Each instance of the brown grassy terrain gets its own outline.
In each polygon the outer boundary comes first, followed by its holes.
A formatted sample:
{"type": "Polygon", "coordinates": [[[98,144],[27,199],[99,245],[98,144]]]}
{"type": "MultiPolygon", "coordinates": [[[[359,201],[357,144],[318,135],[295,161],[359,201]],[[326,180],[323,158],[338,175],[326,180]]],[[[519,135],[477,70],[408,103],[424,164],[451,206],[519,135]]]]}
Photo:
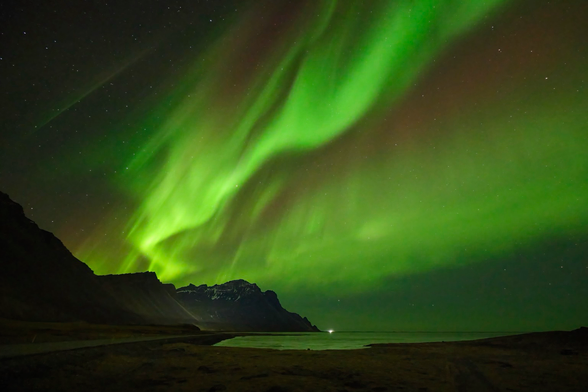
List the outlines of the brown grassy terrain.
{"type": "Polygon", "coordinates": [[[187,337],[172,341],[156,341],[98,347],[0,360],[0,383],[5,391],[45,390],[50,391],[82,390],[87,391],[262,391],[272,392],[287,391],[580,391],[588,391],[588,354],[585,331],[574,336],[572,332],[525,335],[468,342],[376,345],[362,350],[305,351],[234,348],[208,346],[196,337],[187,337]]]}

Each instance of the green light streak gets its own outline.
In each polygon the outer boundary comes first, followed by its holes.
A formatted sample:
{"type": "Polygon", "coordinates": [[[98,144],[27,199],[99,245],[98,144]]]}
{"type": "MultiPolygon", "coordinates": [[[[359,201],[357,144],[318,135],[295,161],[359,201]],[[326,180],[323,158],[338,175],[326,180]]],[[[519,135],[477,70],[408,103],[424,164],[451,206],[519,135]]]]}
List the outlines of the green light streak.
{"type": "MultiPolygon", "coordinates": [[[[235,65],[227,61],[235,48],[219,46],[208,51],[209,62],[187,77],[173,102],[179,102],[163,121],[148,126],[157,130],[142,154],[131,162],[126,187],[139,203],[125,233],[125,243],[133,249],[120,265],[118,273],[139,270],[145,257],[161,279],[181,284],[189,282],[213,283],[242,278],[292,289],[306,285],[327,289],[338,286],[360,290],[388,277],[485,260],[537,242],[555,232],[561,234],[579,232],[588,222],[587,149],[585,99],[571,99],[563,92],[546,100],[530,93],[533,86],[522,86],[505,101],[482,100],[479,106],[466,105],[460,115],[447,115],[430,140],[417,138],[428,130],[417,124],[387,130],[398,135],[399,145],[373,154],[361,152],[378,144],[383,132],[372,129],[372,124],[385,124],[383,110],[400,104],[416,83],[444,51],[505,2],[497,1],[381,1],[366,23],[367,8],[359,2],[325,2],[304,14],[315,18],[292,28],[274,52],[258,60],[264,69],[240,81],[248,87],[231,94],[217,90],[235,65]],[[322,155],[343,158],[320,161],[322,155]],[[559,105],[568,101],[566,115],[559,105]]],[[[81,251],[81,257],[90,262],[100,259],[99,251],[81,251]]],[[[241,26],[227,33],[228,38],[245,33],[241,26]]]]}

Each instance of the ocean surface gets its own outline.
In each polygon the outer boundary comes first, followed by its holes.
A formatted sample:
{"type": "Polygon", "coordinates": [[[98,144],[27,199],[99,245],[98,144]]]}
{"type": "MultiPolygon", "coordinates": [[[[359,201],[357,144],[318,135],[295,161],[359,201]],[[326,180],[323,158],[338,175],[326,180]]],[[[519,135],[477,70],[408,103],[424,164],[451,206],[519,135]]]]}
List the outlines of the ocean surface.
{"type": "Polygon", "coordinates": [[[260,334],[237,337],[219,342],[214,346],[228,347],[265,348],[283,350],[291,349],[302,350],[326,350],[349,349],[360,349],[371,343],[414,343],[471,340],[518,334],[514,332],[478,332],[474,333],[468,332],[459,333],[453,332],[335,332],[331,333],[327,332],[315,333],[274,333],[270,335],[260,334]]]}

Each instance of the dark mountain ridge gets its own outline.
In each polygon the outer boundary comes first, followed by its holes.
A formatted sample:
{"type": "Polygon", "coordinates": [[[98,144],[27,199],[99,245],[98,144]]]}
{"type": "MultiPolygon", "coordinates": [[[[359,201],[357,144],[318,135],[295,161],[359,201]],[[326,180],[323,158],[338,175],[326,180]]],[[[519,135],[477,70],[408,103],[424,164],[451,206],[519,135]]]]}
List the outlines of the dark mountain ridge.
{"type": "Polygon", "coordinates": [[[310,331],[317,330],[307,320],[282,308],[275,293],[270,291],[263,292],[255,285],[241,280],[211,287],[190,285],[177,291],[173,285],[161,283],[154,272],[98,276],[85,264],[73,256],[60,240],[51,233],[41,229],[31,220],[26,217],[22,206],[11,200],[8,195],[0,192],[0,318],[31,321],[81,321],[106,324],[193,324],[208,329],[276,331],[310,331]]]}
{"type": "Polygon", "coordinates": [[[102,287],[113,297],[116,304],[127,311],[138,315],[152,324],[198,324],[198,319],[186,309],[179,301],[173,284],[162,284],[154,272],[130,273],[129,274],[96,276],[102,287]]]}
{"type": "Polygon", "coordinates": [[[111,296],[103,289],[90,268],[72,255],[62,243],[51,233],[41,229],[31,220],[25,217],[23,208],[12,200],[5,194],[0,192],[0,264],[2,271],[0,275],[0,317],[11,319],[38,321],[70,321],[81,320],[98,323],[112,322],[127,323],[138,323],[142,321],[137,315],[125,311],[114,303],[111,296]]]}
{"type": "Polygon", "coordinates": [[[282,307],[275,292],[269,290],[264,292],[256,285],[243,280],[235,280],[223,284],[210,286],[204,285],[196,286],[192,284],[178,289],[177,293],[180,300],[192,313],[198,315],[200,327],[207,329],[241,331],[297,331],[306,332],[319,330],[306,319],[295,313],[289,312],[282,307]]]}

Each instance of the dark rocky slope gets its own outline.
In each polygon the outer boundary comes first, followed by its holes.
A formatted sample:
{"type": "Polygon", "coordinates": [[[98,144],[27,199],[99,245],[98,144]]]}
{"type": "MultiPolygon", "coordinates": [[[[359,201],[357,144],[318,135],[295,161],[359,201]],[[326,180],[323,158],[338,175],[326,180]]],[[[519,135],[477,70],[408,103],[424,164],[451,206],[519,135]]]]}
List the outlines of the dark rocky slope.
{"type": "Polygon", "coordinates": [[[312,325],[308,320],[295,313],[289,312],[282,307],[275,292],[269,290],[262,292],[257,285],[243,280],[235,280],[223,284],[211,286],[203,285],[197,286],[191,285],[177,289],[178,296],[186,308],[199,319],[199,326],[206,329],[240,331],[303,331],[307,332],[318,331],[317,327],[312,325]]]}
{"type": "Polygon", "coordinates": [[[175,286],[171,284],[162,284],[158,279],[154,272],[143,272],[130,274],[97,276],[99,281],[109,294],[111,294],[118,305],[128,311],[137,314],[143,318],[149,320],[153,324],[168,324],[172,323],[191,324],[198,324],[198,320],[178,302],[176,292],[175,286]]]}
{"type": "Polygon", "coordinates": [[[21,206],[13,201],[4,193],[0,193],[0,318],[35,321],[84,321],[96,323],[131,324],[148,324],[159,323],[170,324],[194,322],[194,318],[177,303],[174,290],[161,284],[154,274],[147,274],[143,280],[137,275],[122,275],[115,278],[96,276],[88,266],[73,256],[60,240],[51,233],[41,229],[32,221],[26,217],[21,206]]]}

